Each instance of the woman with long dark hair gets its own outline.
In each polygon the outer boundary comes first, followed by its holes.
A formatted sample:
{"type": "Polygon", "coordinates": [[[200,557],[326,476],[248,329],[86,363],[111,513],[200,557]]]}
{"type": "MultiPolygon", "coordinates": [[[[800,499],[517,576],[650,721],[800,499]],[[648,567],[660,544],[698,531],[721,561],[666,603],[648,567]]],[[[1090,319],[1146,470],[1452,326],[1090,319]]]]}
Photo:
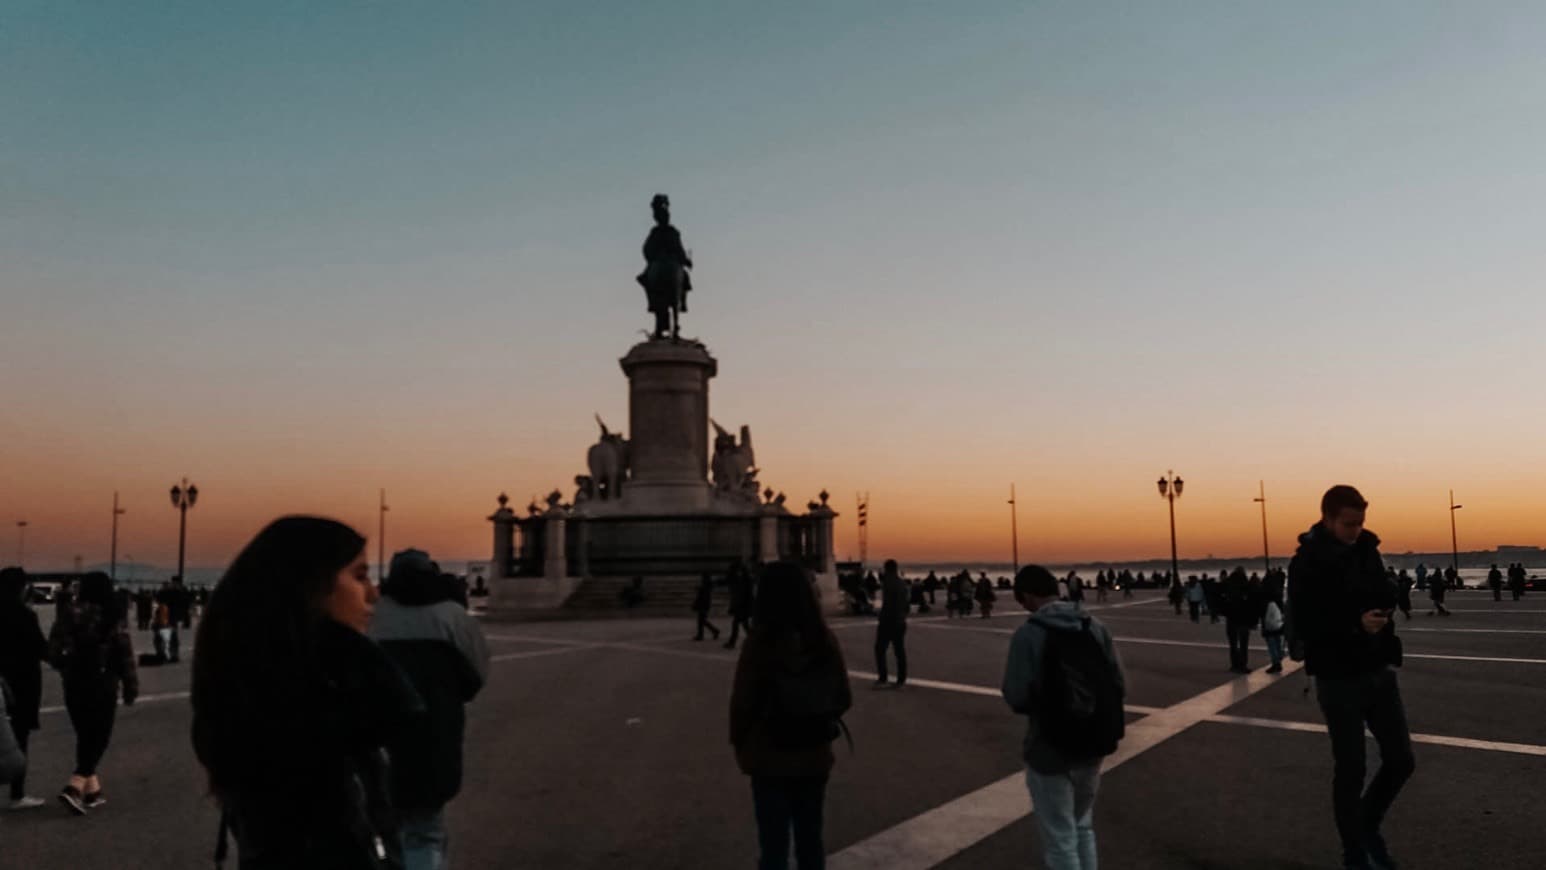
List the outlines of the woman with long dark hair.
{"type": "Polygon", "coordinates": [[[391,810],[385,744],[408,717],[423,710],[418,696],[380,648],[365,636],[378,595],[369,575],[364,538],[344,524],[321,518],[292,516],[273,521],[244,548],[214,589],[196,637],[192,690],[194,748],[222,810],[222,853],[226,827],[235,836],[242,870],[356,870],[401,867],[399,838],[391,810]]]}
{"type": "Polygon", "coordinates": [[[824,793],[834,759],[830,743],[841,734],[840,716],[851,707],[851,692],[841,647],[822,617],[811,574],[793,561],[769,564],[762,574],[755,609],[756,631],[749,634],[737,665],[730,712],[730,736],[740,769],[751,777],[763,870],[787,868],[791,828],[799,870],[823,868],[825,851],[822,839],[824,793]]]}
{"type": "Polygon", "coordinates": [[[106,803],[97,768],[109,744],[113,730],[120,688],[125,705],[132,705],[138,694],[136,662],[124,612],[107,573],[93,572],[82,576],[75,599],[62,608],[49,634],[50,663],[62,676],[66,709],[76,734],[76,759],[74,772],[58,799],[76,815],[82,815],[106,803]]]}
{"type": "MultiPolygon", "coordinates": [[[[48,644],[40,628],[38,617],[27,601],[30,585],[23,569],[10,567],[0,571],[0,679],[8,683],[13,695],[13,705],[9,710],[10,724],[19,751],[25,755],[28,750],[30,732],[38,729],[42,684],[42,663],[48,658],[48,644]]],[[[10,780],[10,809],[17,810],[42,806],[45,801],[25,794],[26,767],[10,780]]]]}

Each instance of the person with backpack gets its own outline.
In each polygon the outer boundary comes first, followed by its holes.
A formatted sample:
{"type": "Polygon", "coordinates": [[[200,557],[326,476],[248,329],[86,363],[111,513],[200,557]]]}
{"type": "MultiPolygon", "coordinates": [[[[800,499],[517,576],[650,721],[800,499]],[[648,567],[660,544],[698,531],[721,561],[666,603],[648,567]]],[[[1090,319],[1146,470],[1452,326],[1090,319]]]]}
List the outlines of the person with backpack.
{"type": "MultiPolygon", "coordinates": [[[[48,643],[41,630],[37,615],[26,601],[31,586],[23,569],[11,567],[0,571],[0,680],[9,686],[12,695],[8,700],[9,729],[0,738],[11,737],[25,761],[31,731],[38,730],[42,688],[42,663],[48,659],[48,643]]],[[[46,801],[26,794],[26,766],[24,762],[9,780],[10,810],[24,810],[42,806],[46,801]]]]}
{"type": "Polygon", "coordinates": [[[1295,637],[1289,647],[1301,651],[1306,671],[1314,679],[1317,698],[1331,739],[1334,768],[1332,789],[1334,817],[1347,870],[1388,870],[1395,867],[1381,832],[1381,822],[1416,766],[1396,670],[1402,664],[1402,647],[1391,620],[1398,603],[1398,591],[1384,572],[1378,538],[1364,527],[1368,501],[1351,485],[1330,487],[1321,500],[1321,520],[1299,538],[1300,545],[1290,564],[1288,590],[1295,637]],[[1365,728],[1379,745],[1380,767],[1365,790],[1366,758],[1365,728]]]}
{"type": "Polygon", "coordinates": [[[62,676],[65,706],[76,735],[75,771],[57,797],[74,815],[81,816],[106,803],[97,768],[111,740],[120,689],[125,706],[133,705],[139,693],[136,661],[127,625],[127,614],[120,610],[111,579],[103,572],[92,572],[81,577],[78,595],[50,630],[49,655],[51,664],[62,676]]]}
{"type": "Polygon", "coordinates": [[[696,591],[692,609],[695,613],[697,618],[697,629],[693,640],[702,642],[705,629],[712,633],[713,640],[717,641],[720,634],[719,629],[707,620],[712,607],[713,579],[709,573],[703,573],[700,579],[700,583],[696,591]]]}
{"type": "Polygon", "coordinates": [[[1268,649],[1271,664],[1265,672],[1271,674],[1281,673],[1283,669],[1285,621],[1283,610],[1278,600],[1270,598],[1266,604],[1261,624],[1263,637],[1268,649]]]}
{"type": "Polygon", "coordinates": [[[824,867],[823,817],[826,786],[835,761],[831,743],[846,731],[840,719],[853,703],[849,680],[839,642],[822,618],[812,576],[798,563],[783,561],[770,564],[764,571],[756,604],[756,632],[748,636],[738,661],[730,701],[729,734],[739,769],[751,779],[762,870],[787,869],[792,830],[798,870],[819,870],[824,867]]]}
{"type": "Polygon", "coordinates": [[[1014,599],[1032,614],[1011,639],[1001,692],[1009,707],[1029,720],[1023,750],[1027,783],[1049,870],[1094,870],[1097,866],[1096,836],[1093,826],[1093,808],[1099,785],[1102,758],[1114,752],[1125,733],[1125,679],[1110,634],[1101,623],[1074,603],[1058,600],[1057,579],[1042,566],[1029,565],[1021,569],[1014,580],[1014,599]]]}
{"type": "Polygon", "coordinates": [[[424,551],[410,548],[395,554],[370,624],[369,635],[403,671],[425,705],[425,715],[412,717],[386,746],[392,761],[391,796],[398,818],[405,870],[443,870],[447,865],[448,836],[445,824],[445,806],[461,791],[466,706],[481,690],[487,679],[490,655],[481,627],[467,611],[464,589],[455,576],[443,575],[424,551]]]}

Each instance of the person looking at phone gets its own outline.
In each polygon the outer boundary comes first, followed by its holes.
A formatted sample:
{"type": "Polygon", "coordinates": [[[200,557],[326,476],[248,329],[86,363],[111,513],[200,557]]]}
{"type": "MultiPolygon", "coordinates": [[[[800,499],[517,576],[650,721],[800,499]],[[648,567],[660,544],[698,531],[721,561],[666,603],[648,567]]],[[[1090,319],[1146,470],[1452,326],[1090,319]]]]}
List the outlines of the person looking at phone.
{"type": "Polygon", "coordinates": [[[1387,811],[1416,766],[1395,669],[1401,665],[1401,645],[1391,618],[1399,600],[1399,591],[1383,570],[1378,537],[1364,527],[1368,504],[1356,488],[1340,484],[1329,489],[1322,498],[1320,521],[1299,538],[1299,547],[1290,564],[1288,586],[1291,654],[1315,680],[1317,698],[1331,739],[1333,756],[1333,810],[1343,851],[1343,867],[1355,870],[1390,870],[1395,867],[1379,829],[1387,811]],[[1365,791],[1365,724],[1378,743],[1381,765],[1365,791]]]}

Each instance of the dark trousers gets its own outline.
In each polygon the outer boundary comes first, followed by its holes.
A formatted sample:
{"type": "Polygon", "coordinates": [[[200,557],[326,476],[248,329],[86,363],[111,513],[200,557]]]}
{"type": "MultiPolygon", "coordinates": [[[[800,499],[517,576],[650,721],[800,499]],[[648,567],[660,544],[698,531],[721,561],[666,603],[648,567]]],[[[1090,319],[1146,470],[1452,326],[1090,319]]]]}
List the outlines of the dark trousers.
{"type": "Polygon", "coordinates": [[[1188,601],[1188,608],[1191,621],[1195,623],[1199,622],[1200,606],[1200,602],[1188,601]]]}
{"type": "Polygon", "coordinates": [[[778,777],[753,775],[752,785],[760,851],[759,870],[786,870],[789,866],[789,843],[792,829],[798,870],[821,870],[824,866],[825,852],[823,842],[823,807],[827,777],[778,777]]]}
{"type": "Polygon", "coordinates": [[[1230,654],[1230,668],[1237,670],[1248,670],[1248,651],[1251,629],[1248,623],[1230,621],[1226,620],[1226,632],[1228,639],[1230,654]]]}
{"type": "Polygon", "coordinates": [[[1318,701],[1325,718],[1332,743],[1334,764],[1333,793],[1334,815],[1345,854],[1361,853],[1364,834],[1377,832],[1387,811],[1416,766],[1395,670],[1388,668],[1347,678],[1318,677],[1315,682],[1318,701]],[[1364,724],[1377,742],[1382,765],[1364,791],[1366,768],[1364,724]]]}
{"type": "Polygon", "coordinates": [[[65,705],[76,736],[76,763],[74,772],[76,776],[89,777],[96,774],[97,767],[110,742],[116,713],[116,684],[110,680],[80,679],[66,679],[65,684],[65,705]]]}
{"type": "Polygon", "coordinates": [[[747,616],[731,613],[732,623],[731,634],[726,644],[733,647],[736,643],[740,633],[744,629],[749,635],[751,628],[747,616]]]}
{"type": "Polygon", "coordinates": [[[1493,589],[1494,601],[1502,601],[1502,586],[1494,586],[1493,589]]]}
{"type": "Polygon", "coordinates": [[[696,639],[701,640],[706,628],[716,640],[719,635],[719,630],[707,620],[708,612],[699,612],[697,615],[697,628],[696,639]]]}
{"type": "MultiPolygon", "coordinates": [[[[11,721],[11,728],[20,751],[25,755],[28,751],[28,742],[30,734],[30,730],[19,724],[14,717],[11,721]]],[[[25,795],[26,768],[23,767],[21,771],[10,783],[10,795],[12,802],[21,798],[25,795]]]]}
{"type": "Polygon", "coordinates": [[[907,676],[907,660],[905,644],[906,623],[893,624],[882,621],[877,628],[875,647],[876,664],[878,680],[887,681],[888,673],[886,653],[888,646],[894,648],[897,666],[897,685],[905,684],[907,676]]]}

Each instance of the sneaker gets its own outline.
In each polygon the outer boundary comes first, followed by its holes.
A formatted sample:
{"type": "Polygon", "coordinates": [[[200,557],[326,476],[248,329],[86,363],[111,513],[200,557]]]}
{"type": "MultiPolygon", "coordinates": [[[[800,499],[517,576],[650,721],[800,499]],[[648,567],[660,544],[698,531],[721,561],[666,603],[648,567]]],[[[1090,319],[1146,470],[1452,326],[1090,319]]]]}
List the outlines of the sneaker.
{"type": "Polygon", "coordinates": [[[43,806],[46,802],[42,799],[30,796],[25,796],[13,800],[8,804],[8,809],[13,811],[31,809],[43,806]]]}
{"type": "Polygon", "coordinates": [[[74,814],[78,816],[83,816],[87,814],[88,810],[84,802],[84,798],[79,790],[72,786],[67,786],[58,794],[58,800],[62,803],[74,814]]]}
{"type": "Polygon", "coordinates": [[[83,802],[87,809],[96,809],[106,803],[105,797],[101,791],[89,793],[84,795],[83,802]]]}
{"type": "Polygon", "coordinates": [[[1364,841],[1364,846],[1369,858],[1369,865],[1378,870],[1397,870],[1397,865],[1390,855],[1382,835],[1377,832],[1365,834],[1364,841]]]}

